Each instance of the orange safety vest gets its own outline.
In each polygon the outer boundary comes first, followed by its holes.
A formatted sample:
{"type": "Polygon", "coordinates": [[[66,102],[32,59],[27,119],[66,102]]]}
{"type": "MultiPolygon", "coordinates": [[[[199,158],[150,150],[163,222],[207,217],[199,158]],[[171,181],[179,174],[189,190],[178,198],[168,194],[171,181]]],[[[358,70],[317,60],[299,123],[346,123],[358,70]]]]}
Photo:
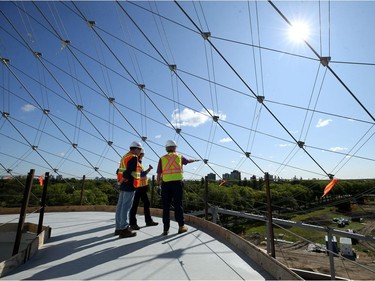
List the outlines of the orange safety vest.
{"type": "MultiPolygon", "coordinates": [[[[148,179],[146,174],[145,176],[141,177],[140,180],[140,187],[142,187],[148,185],[148,179]]],[[[140,165],[143,172],[144,171],[144,167],[141,163],[140,165]]]]}
{"type": "Polygon", "coordinates": [[[183,170],[182,159],[182,155],[178,154],[175,152],[171,152],[161,157],[162,171],[162,180],[165,182],[182,180],[183,178],[183,170]]]}
{"type": "MultiPolygon", "coordinates": [[[[133,184],[135,188],[139,187],[141,182],[140,176],[141,172],[141,167],[139,161],[138,163],[138,157],[130,151],[125,155],[124,155],[120,161],[120,163],[119,168],[117,172],[117,180],[120,181],[121,181],[123,174],[127,167],[127,163],[134,157],[136,157],[137,159],[137,166],[136,171],[134,171],[130,174],[132,175],[134,179],[134,183],[133,184]]],[[[129,180],[127,179],[125,179],[125,182],[129,180]]]]}

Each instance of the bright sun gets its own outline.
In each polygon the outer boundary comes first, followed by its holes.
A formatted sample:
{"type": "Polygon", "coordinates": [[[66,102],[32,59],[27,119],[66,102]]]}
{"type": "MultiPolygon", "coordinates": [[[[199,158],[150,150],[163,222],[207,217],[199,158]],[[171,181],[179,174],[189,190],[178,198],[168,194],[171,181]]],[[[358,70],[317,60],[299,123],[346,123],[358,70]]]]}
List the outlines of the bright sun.
{"type": "Polygon", "coordinates": [[[298,43],[308,39],[310,34],[310,29],[308,25],[306,23],[302,22],[294,22],[290,28],[288,34],[291,41],[298,43]]]}

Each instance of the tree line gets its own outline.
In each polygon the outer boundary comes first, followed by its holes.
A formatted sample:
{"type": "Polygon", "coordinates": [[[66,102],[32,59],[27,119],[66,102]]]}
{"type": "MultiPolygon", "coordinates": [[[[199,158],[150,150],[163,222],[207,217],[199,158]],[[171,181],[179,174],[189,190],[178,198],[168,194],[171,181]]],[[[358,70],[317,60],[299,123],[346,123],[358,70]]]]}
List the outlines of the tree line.
{"type": "MultiPolygon", "coordinates": [[[[184,181],[184,207],[187,212],[204,209],[206,195],[209,204],[227,209],[250,212],[266,211],[266,186],[264,180],[236,181],[228,181],[223,184],[218,181],[212,181],[206,182],[203,179],[184,181]]],[[[321,198],[325,187],[330,180],[301,180],[294,179],[289,181],[270,182],[270,186],[273,208],[276,212],[286,212],[293,209],[310,208],[315,204],[319,204],[339,198],[354,198],[359,203],[363,203],[369,194],[375,194],[375,179],[365,180],[340,180],[325,198],[321,198]]],[[[46,205],[51,206],[84,205],[116,205],[118,194],[117,186],[115,180],[78,180],[73,178],[61,180],[53,179],[48,183],[46,205]]],[[[17,207],[21,205],[26,177],[16,177],[18,178],[0,180],[0,207],[17,207]]],[[[29,206],[39,206],[43,188],[40,184],[38,179],[34,179],[29,202],[29,206]]],[[[161,200],[155,188],[151,187],[149,196],[152,200],[152,207],[161,208],[161,200]]]]}

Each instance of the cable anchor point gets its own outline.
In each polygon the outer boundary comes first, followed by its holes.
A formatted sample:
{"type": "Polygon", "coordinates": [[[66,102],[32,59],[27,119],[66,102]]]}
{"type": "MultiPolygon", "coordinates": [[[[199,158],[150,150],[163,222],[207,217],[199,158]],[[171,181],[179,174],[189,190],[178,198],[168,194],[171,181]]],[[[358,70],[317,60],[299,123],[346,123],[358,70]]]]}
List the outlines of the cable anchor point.
{"type": "Polygon", "coordinates": [[[208,163],[208,159],[203,159],[204,164],[207,164],[208,163]]]}
{"type": "Polygon", "coordinates": [[[176,72],[177,68],[176,64],[170,64],[172,65],[168,65],[170,70],[174,72],[176,72]]]}
{"type": "Polygon", "coordinates": [[[176,128],[176,133],[179,134],[181,133],[181,128],[176,128]]]}
{"type": "Polygon", "coordinates": [[[138,84],[138,88],[141,90],[143,90],[145,88],[145,84],[138,84]]]}
{"type": "Polygon", "coordinates": [[[251,153],[249,152],[245,152],[245,156],[248,158],[250,158],[251,153]]]}
{"type": "Polygon", "coordinates": [[[306,143],[302,141],[298,141],[297,144],[300,148],[304,148],[303,147],[305,144],[306,143]]]}
{"type": "Polygon", "coordinates": [[[215,116],[217,115],[213,116],[213,120],[214,122],[218,122],[219,118],[219,116],[215,116]]]}
{"type": "Polygon", "coordinates": [[[115,99],[114,97],[109,97],[108,99],[109,103],[114,104],[112,103],[116,100],[115,99]]]}
{"type": "Polygon", "coordinates": [[[147,138],[146,136],[142,136],[141,139],[143,142],[146,142],[147,138]]]}

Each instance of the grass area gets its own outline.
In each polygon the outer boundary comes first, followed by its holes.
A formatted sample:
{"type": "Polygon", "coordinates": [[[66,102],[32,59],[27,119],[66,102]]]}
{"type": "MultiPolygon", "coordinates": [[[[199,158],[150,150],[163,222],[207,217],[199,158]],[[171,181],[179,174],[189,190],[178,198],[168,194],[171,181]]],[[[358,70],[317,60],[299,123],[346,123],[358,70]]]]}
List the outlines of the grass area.
{"type": "MultiPolygon", "coordinates": [[[[350,222],[350,224],[343,227],[342,228],[338,227],[337,223],[333,222],[334,218],[342,217],[351,220],[351,216],[345,216],[344,214],[336,212],[336,208],[332,207],[326,207],[312,212],[295,216],[290,219],[291,221],[302,222],[308,224],[319,225],[317,226],[328,227],[337,229],[346,230],[351,229],[355,231],[363,228],[363,224],[356,222],[350,222]]],[[[274,237],[276,238],[294,242],[299,241],[308,241],[316,243],[325,244],[325,237],[326,233],[302,227],[289,227],[281,225],[278,227],[274,227],[274,237]]],[[[266,225],[261,225],[259,226],[253,226],[246,229],[245,233],[247,236],[251,236],[256,233],[259,233],[264,238],[266,235],[266,225]]],[[[339,241],[340,237],[335,237],[339,241]]]]}

